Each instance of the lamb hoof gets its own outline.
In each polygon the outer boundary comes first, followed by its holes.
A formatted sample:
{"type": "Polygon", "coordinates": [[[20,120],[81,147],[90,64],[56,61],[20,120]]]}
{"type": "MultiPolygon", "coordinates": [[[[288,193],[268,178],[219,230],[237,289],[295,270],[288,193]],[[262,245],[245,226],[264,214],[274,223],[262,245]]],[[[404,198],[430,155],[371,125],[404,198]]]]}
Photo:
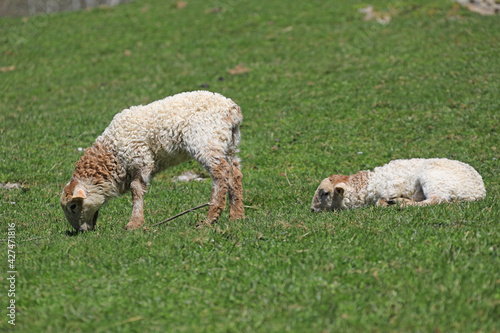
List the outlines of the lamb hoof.
{"type": "Polygon", "coordinates": [[[386,202],[388,206],[390,205],[394,205],[398,203],[399,202],[398,199],[388,199],[386,202]]]}
{"type": "Polygon", "coordinates": [[[386,207],[395,203],[391,200],[390,199],[388,200],[384,198],[383,198],[379,199],[379,200],[376,205],[378,205],[376,206],[386,207]]]}
{"type": "Polygon", "coordinates": [[[241,219],[245,219],[245,216],[243,215],[231,215],[230,213],[229,220],[232,221],[241,219]]]}
{"type": "Polygon", "coordinates": [[[139,228],[140,228],[143,223],[131,222],[130,222],[125,226],[125,230],[133,230],[139,228]]]}
{"type": "Polygon", "coordinates": [[[414,205],[415,203],[415,201],[414,200],[402,197],[394,199],[394,203],[399,205],[401,206],[405,206],[414,205]]]}

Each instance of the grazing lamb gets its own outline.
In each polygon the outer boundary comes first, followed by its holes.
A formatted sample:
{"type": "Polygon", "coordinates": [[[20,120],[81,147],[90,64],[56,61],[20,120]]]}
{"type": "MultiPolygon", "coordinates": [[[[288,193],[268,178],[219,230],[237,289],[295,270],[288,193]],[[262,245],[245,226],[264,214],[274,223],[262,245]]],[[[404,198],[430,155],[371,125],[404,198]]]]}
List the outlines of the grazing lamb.
{"type": "Polygon", "coordinates": [[[136,229],[144,223],[143,196],[150,180],[156,173],[190,159],[195,159],[208,171],[212,178],[212,191],[209,210],[205,223],[210,224],[216,222],[225,206],[227,192],[230,200],[230,219],[244,218],[242,178],[236,154],[240,138],[239,128],[242,118],[240,107],[231,100],[219,94],[205,91],[197,91],[178,94],[152,103],[145,106],[135,106],[116,114],[111,123],[77,162],[75,171],[69,183],[65,186],[60,201],[67,220],[75,229],[80,231],[93,230],[96,224],[99,208],[109,199],[131,190],[133,202],[132,214],[126,229],[136,229]]]}
{"type": "Polygon", "coordinates": [[[351,209],[373,204],[384,206],[398,202],[405,205],[416,205],[420,206],[452,201],[470,201],[482,199],[487,195],[482,178],[474,168],[467,164],[455,160],[441,159],[421,159],[395,160],[381,167],[376,168],[372,171],[360,171],[352,176],[333,175],[323,180],[317,189],[312,200],[311,211],[316,212],[324,210],[329,211],[339,209],[351,209]]]}

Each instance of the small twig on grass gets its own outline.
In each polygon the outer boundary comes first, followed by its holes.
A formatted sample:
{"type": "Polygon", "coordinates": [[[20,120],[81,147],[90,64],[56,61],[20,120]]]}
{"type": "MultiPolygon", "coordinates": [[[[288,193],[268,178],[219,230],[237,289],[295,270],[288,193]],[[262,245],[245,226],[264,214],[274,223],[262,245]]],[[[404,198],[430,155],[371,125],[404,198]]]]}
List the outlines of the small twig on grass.
{"type": "Polygon", "coordinates": [[[235,243],[234,241],[233,245],[229,251],[228,254],[229,255],[231,254],[237,244],[239,240],[239,237],[237,237],[235,243]]]}
{"type": "Polygon", "coordinates": [[[257,206],[250,206],[244,205],[244,208],[255,209],[261,209],[261,207],[257,206]]]}
{"type": "Polygon", "coordinates": [[[56,163],[46,172],[48,173],[52,171],[57,165],[62,163],[62,161],[56,163]]]}
{"type": "Polygon", "coordinates": [[[285,171],[285,176],[287,181],[290,186],[292,186],[292,185],[288,178],[286,170],[285,171]]]}
{"type": "Polygon", "coordinates": [[[210,205],[209,203],[205,203],[205,204],[189,209],[178,214],[163,221],[154,224],[151,226],[156,226],[170,221],[187,213],[193,211],[210,205]]]}

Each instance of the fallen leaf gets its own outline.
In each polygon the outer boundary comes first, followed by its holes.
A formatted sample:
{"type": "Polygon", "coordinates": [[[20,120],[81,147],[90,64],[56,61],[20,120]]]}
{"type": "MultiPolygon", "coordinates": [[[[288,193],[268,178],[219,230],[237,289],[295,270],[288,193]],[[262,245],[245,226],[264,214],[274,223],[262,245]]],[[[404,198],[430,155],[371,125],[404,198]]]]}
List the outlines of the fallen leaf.
{"type": "Polygon", "coordinates": [[[246,73],[250,71],[251,70],[247,68],[240,64],[238,64],[238,65],[228,71],[230,75],[236,75],[246,73]]]}
{"type": "Polygon", "coordinates": [[[179,1],[176,3],[177,9],[182,9],[186,7],[188,3],[184,1],[179,1]]]}
{"type": "Polygon", "coordinates": [[[125,56],[130,56],[131,55],[131,51],[129,50],[125,50],[124,53],[125,56]]]}
{"type": "Polygon", "coordinates": [[[15,67],[13,64],[12,66],[2,67],[0,68],[0,72],[7,72],[12,71],[16,68],[15,67]]]}

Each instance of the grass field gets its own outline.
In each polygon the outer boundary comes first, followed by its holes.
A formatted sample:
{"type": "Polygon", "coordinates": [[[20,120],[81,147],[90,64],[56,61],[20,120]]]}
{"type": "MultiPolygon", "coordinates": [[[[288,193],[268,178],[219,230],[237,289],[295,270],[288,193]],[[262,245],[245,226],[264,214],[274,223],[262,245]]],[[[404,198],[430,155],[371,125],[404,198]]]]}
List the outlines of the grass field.
{"type": "MultiPolygon", "coordinates": [[[[188,0],[183,6],[174,1],[138,0],[121,6],[26,18],[2,18],[0,24],[0,182],[21,183],[22,189],[0,191],[1,238],[7,239],[9,224],[15,223],[16,331],[25,332],[500,332],[499,196],[500,16],[485,17],[470,12],[449,1],[370,1],[376,10],[393,18],[387,25],[365,20],[358,10],[369,3],[356,1],[298,1],[188,0]],[[188,208],[207,202],[210,196],[210,182],[175,182],[171,179],[187,170],[204,171],[192,161],[169,170],[154,179],[145,198],[146,229],[127,232],[122,229],[131,215],[131,196],[115,199],[102,208],[96,232],[73,234],[59,206],[59,195],[72,174],[75,162],[110,122],[114,114],[131,105],[143,104],[183,91],[202,89],[219,92],[240,104],[245,118],[241,128],[246,220],[231,223],[226,212],[214,228],[195,229],[207,210],[199,210],[157,227],[150,226],[188,208]],[[488,192],[485,201],[418,208],[369,208],[337,213],[311,214],[310,201],[320,180],[334,173],[348,174],[381,165],[393,159],[443,157],[469,162],[483,177],[488,192]],[[228,73],[238,65],[248,71],[238,74],[228,73]]],[[[1,331],[15,329],[8,321],[7,242],[0,242],[1,331]]]]}

